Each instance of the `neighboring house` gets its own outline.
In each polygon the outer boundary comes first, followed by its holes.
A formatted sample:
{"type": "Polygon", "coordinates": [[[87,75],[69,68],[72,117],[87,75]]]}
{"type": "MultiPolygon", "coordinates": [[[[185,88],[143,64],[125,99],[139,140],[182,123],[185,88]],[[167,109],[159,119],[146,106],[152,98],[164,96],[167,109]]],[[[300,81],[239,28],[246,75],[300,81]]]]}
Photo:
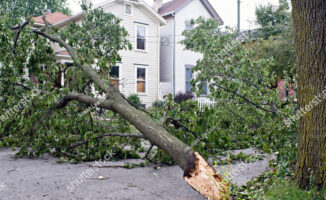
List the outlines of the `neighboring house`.
{"type": "MultiPolygon", "coordinates": [[[[150,105],[159,98],[160,66],[160,27],[166,24],[166,21],[148,5],[142,0],[107,0],[95,7],[102,7],[104,11],[113,14],[122,20],[121,24],[129,33],[129,37],[130,41],[133,46],[133,50],[129,51],[123,50],[119,52],[122,58],[122,62],[113,67],[111,71],[111,77],[115,77],[111,82],[114,86],[119,87],[120,91],[126,96],[133,94],[138,94],[142,102],[147,105],[150,105]]],[[[71,22],[81,23],[82,13],[70,17],[55,13],[50,13],[46,15],[50,23],[55,26],[62,27],[71,22]]],[[[58,62],[67,64],[72,62],[71,58],[65,50],[56,45],[54,48],[58,62]]],[[[34,19],[37,23],[34,25],[42,25],[43,21],[39,17],[34,19]]]]}
{"type": "MultiPolygon", "coordinates": [[[[201,54],[186,50],[184,46],[180,43],[184,38],[182,35],[183,31],[192,29],[191,19],[196,19],[200,17],[216,19],[220,25],[223,25],[223,21],[209,2],[208,0],[173,0],[162,5],[162,0],[154,0],[154,7],[158,12],[167,22],[166,26],[161,27],[161,54],[160,70],[161,92],[161,97],[165,94],[171,93],[175,95],[180,92],[184,93],[189,92],[191,88],[190,79],[194,76],[191,71],[191,69],[202,56],[201,54]]],[[[207,95],[208,90],[206,85],[204,92],[203,96],[207,95]]]]}
{"type": "Polygon", "coordinates": [[[289,96],[291,97],[292,96],[295,94],[294,85],[294,83],[290,83],[287,88],[286,86],[285,88],[285,82],[284,80],[279,78],[277,82],[277,89],[280,93],[279,97],[281,101],[287,101],[289,96]]]}
{"type": "MultiPolygon", "coordinates": [[[[56,26],[59,22],[69,18],[71,17],[59,12],[52,13],[48,10],[46,14],[46,17],[50,24],[54,26],[56,26]]],[[[31,18],[34,20],[34,26],[37,28],[43,27],[44,26],[44,22],[42,18],[42,16],[38,16],[38,17],[31,18]]],[[[68,55],[68,53],[66,53],[65,57],[60,58],[56,56],[57,58],[57,62],[60,63],[64,64],[68,64],[72,63],[72,61],[70,57],[66,55],[68,55]]],[[[31,78],[27,69],[25,69],[25,73],[26,72],[24,76],[26,79],[30,79],[36,83],[39,83],[37,79],[37,77],[31,76],[31,78]]],[[[53,44],[54,53],[55,51],[57,55],[58,54],[60,54],[57,52],[62,50],[59,46],[58,44],[53,44]]],[[[64,86],[64,74],[62,71],[61,76],[60,85],[63,86],[64,86]]]]}

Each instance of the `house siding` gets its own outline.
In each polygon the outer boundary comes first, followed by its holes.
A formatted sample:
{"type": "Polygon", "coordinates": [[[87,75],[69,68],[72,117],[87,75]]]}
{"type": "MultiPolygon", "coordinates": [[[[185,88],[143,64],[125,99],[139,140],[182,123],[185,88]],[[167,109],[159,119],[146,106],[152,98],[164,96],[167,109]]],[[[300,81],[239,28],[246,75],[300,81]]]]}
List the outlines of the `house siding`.
{"type": "Polygon", "coordinates": [[[133,6],[132,11],[132,15],[124,15],[124,2],[118,2],[113,4],[103,7],[104,11],[109,12],[119,17],[122,21],[122,26],[126,28],[129,33],[129,41],[133,46],[133,50],[129,51],[119,51],[122,58],[122,62],[120,66],[120,79],[122,79],[120,88],[122,93],[127,96],[137,93],[136,88],[137,82],[136,77],[136,73],[137,65],[142,65],[146,66],[146,89],[147,89],[145,94],[138,94],[142,102],[142,103],[149,104],[153,103],[154,101],[158,99],[159,77],[159,45],[158,47],[160,41],[159,28],[160,27],[159,23],[152,19],[142,8],[135,4],[133,6]],[[136,50],[136,24],[145,24],[147,28],[146,46],[146,50],[142,51],[136,50]]]}
{"type": "Polygon", "coordinates": [[[175,77],[174,94],[176,94],[179,92],[185,93],[186,89],[186,76],[185,72],[186,70],[186,66],[196,66],[196,61],[202,58],[202,55],[198,53],[186,50],[184,46],[180,42],[185,38],[181,35],[185,29],[186,25],[185,23],[187,20],[196,19],[200,17],[203,17],[207,19],[212,17],[201,2],[198,0],[193,0],[187,4],[181,9],[177,12],[176,12],[174,17],[166,18],[168,24],[164,27],[161,28],[161,38],[172,36],[169,40],[171,45],[167,46],[161,46],[161,82],[171,82],[171,85],[173,85],[173,72],[175,77]],[[175,68],[174,73],[173,70],[173,57],[175,54],[175,68]],[[173,40],[175,45],[175,52],[173,55],[173,40]],[[174,28],[176,29],[174,33],[174,28]]]}
{"type": "Polygon", "coordinates": [[[181,92],[185,94],[186,88],[185,82],[186,76],[185,71],[187,65],[194,66],[196,65],[197,60],[201,59],[202,55],[198,53],[191,51],[185,50],[185,46],[179,43],[185,38],[181,35],[185,29],[185,23],[187,20],[196,19],[200,17],[203,17],[207,19],[212,17],[200,1],[201,0],[194,0],[187,4],[184,8],[177,12],[175,17],[176,23],[176,54],[175,67],[176,65],[175,74],[176,78],[175,89],[175,93],[181,92]]]}
{"type": "Polygon", "coordinates": [[[160,69],[161,77],[160,81],[163,82],[172,82],[173,76],[172,72],[174,47],[174,19],[173,17],[168,18],[170,19],[166,19],[167,23],[167,25],[161,28],[161,50],[160,55],[162,59],[160,59],[160,63],[161,67],[160,69]]]}

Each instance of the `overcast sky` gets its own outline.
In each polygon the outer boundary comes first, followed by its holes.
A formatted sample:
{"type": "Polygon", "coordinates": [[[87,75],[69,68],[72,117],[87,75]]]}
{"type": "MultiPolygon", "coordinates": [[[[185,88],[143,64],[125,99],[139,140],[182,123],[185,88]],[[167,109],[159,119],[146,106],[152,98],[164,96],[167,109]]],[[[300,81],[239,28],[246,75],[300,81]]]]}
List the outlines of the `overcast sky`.
{"type": "MultiPolygon", "coordinates": [[[[241,0],[241,29],[243,30],[252,29],[256,27],[255,20],[255,8],[260,5],[266,5],[270,3],[274,5],[278,5],[279,0],[241,0]]],[[[226,26],[235,27],[237,26],[237,0],[209,0],[210,2],[216,10],[223,20],[226,26]]],[[[80,0],[68,0],[71,9],[74,13],[79,12],[80,8],[79,4],[80,0]]],[[[105,0],[93,0],[93,5],[101,2],[105,0]]],[[[153,0],[145,0],[149,5],[153,5],[153,0]]],[[[163,0],[163,2],[167,2],[170,0],[163,0]]]]}

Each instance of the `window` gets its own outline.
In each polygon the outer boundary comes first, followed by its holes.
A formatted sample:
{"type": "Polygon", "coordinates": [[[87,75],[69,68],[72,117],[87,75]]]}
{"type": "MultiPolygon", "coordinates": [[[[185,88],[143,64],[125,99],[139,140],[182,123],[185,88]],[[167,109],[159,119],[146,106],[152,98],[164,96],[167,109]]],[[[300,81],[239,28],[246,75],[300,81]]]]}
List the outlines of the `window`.
{"type": "Polygon", "coordinates": [[[193,29],[193,25],[190,20],[186,20],[188,21],[185,21],[185,30],[187,30],[188,31],[193,29]]]}
{"type": "Polygon", "coordinates": [[[137,92],[140,93],[146,93],[146,69],[144,68],[137,68],[137,92]]]}
{"type": "Polygon", "coordinates": [[[192,66],[186,66],[186,72],[185,70],[186,75],[185,84],[186,93],[189,92],[191,92],[191,88],[192,88],[190,81],[191,80],[193,76],[191,70],[192,66]]]}
{"type": "Polygon", "coordinates": [[[127,3],[125,3],[124,6],[124,11],[126,15],[132,15],[132,5],[127,3]]]}
{"type": "Polygon", "coordinates": [[[119,88],[119,66],[114,66],[111,68],[110,75],[111,79],[110,82],[115,88],[119,88]]]}
{"type": "Polygon", "coordinates": [[[201,81],[201,84],[203,88],[202,96],[203,95],[207,95],[208,93],[208,86],[207,82],[203,81],[202,83],[201,81]]]}
{"type": "Polygon", "coordinates": [[[136,49],[141,50],[146,50],[146,26],[140,25],[136,25],[137,33],[136,49]]]}

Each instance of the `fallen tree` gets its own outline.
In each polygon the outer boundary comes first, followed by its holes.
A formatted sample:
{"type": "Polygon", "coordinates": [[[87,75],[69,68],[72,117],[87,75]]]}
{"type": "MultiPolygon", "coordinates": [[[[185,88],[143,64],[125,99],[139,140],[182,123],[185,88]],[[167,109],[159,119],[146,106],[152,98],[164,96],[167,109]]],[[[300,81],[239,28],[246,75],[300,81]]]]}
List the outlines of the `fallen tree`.
{"type": "Polygon", "coordinates": [[[144,113],[134,107],[122,97],[120,93],[113,92],[109,94],[114,95],[117,100],[100,100],[86,95],[75,93],[71,93],[66,96],[67,100],[76,100],[93,106],[97,102],[101,102],[98,107],[116,111],[135,126],[140,132],[144,134],[145,139],[149,140],[154,145],[160,148],[168,154],[184,171],[184,178],[188,184],[204,196],[213,199],[223,199],[227,198],[228,191],[228,187],[220,175],[218,175],[212,166],[206,162],[198,152],[194,152],[191,148],[183,143],[178,139],[166,131],[162,124],[155,123],[144,113]]]}
{"type": "MultiPolygon", "coordinates": [[[[122,29],[117,30],[118,35],[100,35],[101,32],[110,32],[113,26],[118,27],[119,21],[113,15],[105,13],[101,10],[93,10],[84,16],[83,23],[81,26],[74,24],[69,25],[64,30],[60,31],[50,25],[45,16],[43,18],[46,27],[40,29],[29,26],[30,19],[18,26],[11,27],[13,33],[5,32],[7,38],[14,36],[13,45],[12,58],[4,57],[3,61],[9,63],[8,66],[12,66],[12,59],[16,59],[20,56],[26,59],[13,61],[23,67],[25,62],[31,63],[31,60],[34,61],[33,65],[38,66],[47,60],[37,57],[36,53],[42,54],[42,52],[36,52],[46,49],[45,45],[49,45],[48,40],[56,43],[65,48],[74,62],[74,67],[80,68],[83,73],[79,75],[88,79],[87,84],[92,83],[101,93],[106,95],[107,99],[100,99],[93,97],[91,93],[87,94],[77,92],[68,88],[62,92],[62,98],[56,104],[55,109],[60,109],[66,107],[71,101],[77,101],[90,106],[95,105],[100,108],[112,110],[120,115],[138,129],[151,144],[158,147],[168,154],[184,171],[184,177],[185,181],[201,194],[210,199],[228,199],[228,185],[214,169],[198,152],[194,152],[191,147],[185,144],[177,138],[169,133],[163,126],[165,122],[164,118],[158,122],[154,122],[146,113],[138,109],[131,104],[126,99],[115,87],[111,85],[107,79],[103,79],[103,74],[107,74],[118,58],[118,50],[128,43],[122,38],[127,35],[126,31],[122,29]],[[89,34],[91,24],[96,20],[103,23],[94,28],[100,29],[98,36],[95,31],[89,34]],[[110,48],[112,44],[112,39],[120,47],[113,50],[110,48]],[[43,42],[37,43],[40,37],[46,38],[43,42]],[[113,21],[111,24],[106,21],[113,21]],[[35,42],[34,44],[30,45],[31,42],[35,42]],[[23,38],[21,42],[19,38],[23,38]]],[[[48,87],[48,91],[43,92],[42,94],[50,93],[52,89],[48,87]]],[[[54,110],[50,110],[47,115],[48,118],[54,110]]],[[[7,43],[8,47],[12,47],[12,43],[7,43]]],[[[2,23],[3,30],[7,27],[2,23]]],[[[4,40],[2,43],[6,44],[4,40]]]]}

